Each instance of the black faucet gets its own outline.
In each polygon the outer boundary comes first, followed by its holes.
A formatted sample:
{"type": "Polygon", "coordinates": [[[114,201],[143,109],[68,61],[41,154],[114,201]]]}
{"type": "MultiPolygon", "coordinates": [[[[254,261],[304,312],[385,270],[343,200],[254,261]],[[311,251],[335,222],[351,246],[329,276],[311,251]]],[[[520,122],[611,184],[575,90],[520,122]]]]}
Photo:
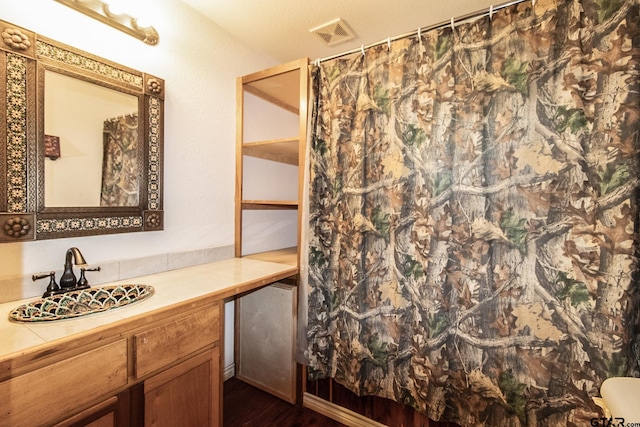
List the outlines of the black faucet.
{"type": "Polygon", "coordinates": [[[81,270],[80,278],[78,279],[76,289],[80,290],[81,289],[87,289],[90,287],[88,282],[85,276],[85,272],[96,271],[101,271],[101,266],[96,266],[98,267],[89,268],[83,267],[79,270],[81,270]]]}
{"type": "Polygon", "coordinates": [[[49,296],[63,293],[75,290],[86,289],[90,287],[88,282],[85,276],[85,272],[94,271],[100,271],[101,267],[97,266],[92,268],[86,268],[87,263],[78,248],[73,247],[67,250],[65,257],[64,271],[60,279],[59,286],[55,281],[55,272],[43,274],[34,274],[32,277],[33,281],[49,277],[50,282],[42,298],[45,298],[49,296]],[[76,279],[73,269],[74,264],[81,267],[80,279],[76,279]]]}
{"type": "Polygon", "coordinates": [[[73,265],[74,264],[80,266],[86,266],[86,262],[84,258],[78,248],[72,247],[67,250],[65,258],[64,271],[60,279],[59,285],[61,289],[67,291],[76,288],[77,284],[77,279],[73,271],[73,265]],[[72,265],[72,258],[74,263],[72,265]]]}
{"type": "Polygon", "coordinates": [[[50,273],[40,274],[36,274],[32,275],[32,280],[34,281],[48,277],[50,278],[50,282],[43,295],[43,298],[57,294],[62,292],[59,287],[55,280],[55,272],[51,271],[50,273]]]}

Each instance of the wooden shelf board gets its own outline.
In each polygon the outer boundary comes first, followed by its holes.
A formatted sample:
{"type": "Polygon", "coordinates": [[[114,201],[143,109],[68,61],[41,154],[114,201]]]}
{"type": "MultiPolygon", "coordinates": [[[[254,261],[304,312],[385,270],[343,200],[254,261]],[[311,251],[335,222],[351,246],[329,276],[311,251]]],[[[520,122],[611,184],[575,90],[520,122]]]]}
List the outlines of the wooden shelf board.
{"type": "Polygon", "coordinates": [[[286,248],[252,254],[244,256],[246,258],[278,263],[290,265],[297,266],[297,247],[292,247],[290,248],[286,248]]]}
{"type": "Polygon", "coordinates": [[[252,209],[256,210],[263,209],[298,209],[298,201],[294,200],[242,200],[242,209],[252,209]]]}
{"type": "Polygon", "coordinates": [[[260,90],[264,88],[245,85],[245,90],[250,93],[282,108],[295,114],[299,114],[299,107],[292,105],[293,100],[297,94],[289,93],[278,93],[276,90],[274,95],[271,93],[262,90],[260,90]]]}
{"type": "Polygon", "coordinates": [[[243,86],[245,90],[268,101],[297,114],[299,113],[300,103],[300,87],[299,83],[301,66],[304,65],[303,69],[306,73],[306,66],[308,59],[297,60],[256,73],[251,74],[243,77],[243,86]]]}
{"type": "Polygon", "coordinates": [[[284,139],[262,141],[246,143],[243,144],[243,154],[250,156],[298,166],[298,161],[299,157],[298,153],[299,145],[299,138],[286,138],[284,139]]]}

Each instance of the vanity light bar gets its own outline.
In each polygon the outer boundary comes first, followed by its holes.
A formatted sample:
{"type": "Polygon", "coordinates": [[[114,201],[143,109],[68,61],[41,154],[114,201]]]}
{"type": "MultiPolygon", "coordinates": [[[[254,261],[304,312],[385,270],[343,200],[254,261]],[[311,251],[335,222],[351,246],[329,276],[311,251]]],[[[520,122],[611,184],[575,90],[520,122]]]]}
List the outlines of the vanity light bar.
{"type": "Polygon", "coordinates": [[[137,19],[125,13],[116,14],[111,12],[107,3],[100,0],[55,0],[84,14],[100,21],[139,39],[148,44],[153,45],[158,44],[159,36],[154,27],[150,26],[139,26],[137,19]]]}

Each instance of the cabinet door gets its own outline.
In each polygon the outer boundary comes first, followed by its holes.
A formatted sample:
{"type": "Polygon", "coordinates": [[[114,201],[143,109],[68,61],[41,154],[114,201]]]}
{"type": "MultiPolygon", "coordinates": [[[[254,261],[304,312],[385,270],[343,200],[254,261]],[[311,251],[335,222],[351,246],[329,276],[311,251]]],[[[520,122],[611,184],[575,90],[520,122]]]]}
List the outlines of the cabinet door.
{"type": "Polygon", "coordinates": [[[85,410],[56,425],[56,427],[124,427],[129,425],[129,389],[85,410]]]}
{"type": "Polygon", "coordinates": [[[144,410],[145,426],[191,426],[195,427],[210,426],[221,426],[221,390],[222,384],[220,380],[220,350],[217,346],[212,349],[192,358],[149,379],[144,384],[144,410]]]}

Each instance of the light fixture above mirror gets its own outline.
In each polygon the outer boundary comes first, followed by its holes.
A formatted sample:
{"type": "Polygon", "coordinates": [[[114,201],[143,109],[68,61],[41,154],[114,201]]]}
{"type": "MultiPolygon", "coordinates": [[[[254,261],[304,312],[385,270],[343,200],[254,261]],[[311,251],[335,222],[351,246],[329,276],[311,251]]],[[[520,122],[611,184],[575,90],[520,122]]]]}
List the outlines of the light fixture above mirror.
{"type": "Polygon", "coordinates": [[[159,35],[153,26],[143,26],[142,17],[134,17],[129,15],[123,10],[121,10],[121,4],[113,4],[109,1],[93,0],[55,0],[84,14],[100,21],[139,39],[148,44],[153,45],[157,44],[159,39],[159,35]]]}

